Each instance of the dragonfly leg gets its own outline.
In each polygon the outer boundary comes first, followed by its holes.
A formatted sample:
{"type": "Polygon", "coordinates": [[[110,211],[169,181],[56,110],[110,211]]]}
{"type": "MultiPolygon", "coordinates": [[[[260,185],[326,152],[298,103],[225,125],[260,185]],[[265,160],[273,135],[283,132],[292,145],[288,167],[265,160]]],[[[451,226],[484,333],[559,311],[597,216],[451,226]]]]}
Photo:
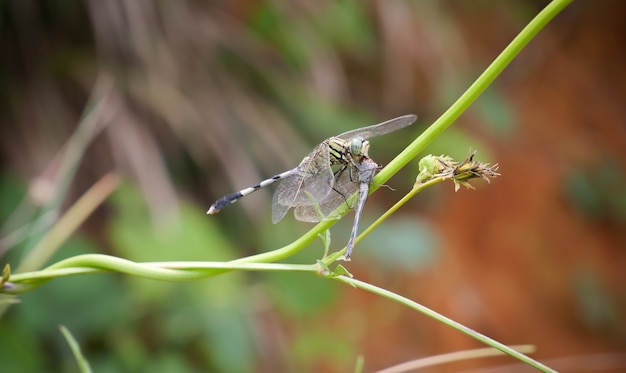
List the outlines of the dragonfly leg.
{"type": "MultiPolygon", "coordinates": [[[[335,179],[334,177],[335,185],[340,185],[339,180],[344,172],[348,169],[350,182],[356,183],[358,182],[354,176],[353,171],[354,173],[354,167],[350,167],[347,165],[345,165],[335,172],[335,179]]],[[[342,191],[338,189],[333,186],[332,190],[339,194],[343,199],[345,204],[351,209],[354,207],[349,205],[348,198],[353,193],[347,194],[342,191]]]]}

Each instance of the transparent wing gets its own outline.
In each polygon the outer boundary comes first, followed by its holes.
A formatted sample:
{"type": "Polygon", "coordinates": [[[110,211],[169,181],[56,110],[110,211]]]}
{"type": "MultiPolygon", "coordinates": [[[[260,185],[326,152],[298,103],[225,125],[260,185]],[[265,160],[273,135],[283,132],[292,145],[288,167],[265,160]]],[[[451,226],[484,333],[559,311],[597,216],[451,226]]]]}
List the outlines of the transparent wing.
{"type": "Polygon", "coordinates": [[[279,184],[273,195],[272,206],[272,222],[275,224],[282,220],[292,205],[301,186],[305,175],[302,174],[297,168],[293,170],[292,174],[283,179],[279,184]]]}
{"type": "Polygon", "coordinates": [[[290,208],[302,205],[309,205],[317,203],[326,199],[332,189],[333,183],[333,173],[330,165],[328,145],[324,142],[314,149],[312,153],[305,157],[298,167],[287,177],[278,186],[273,196],[272,209],[272,221],[275,224],[282,220],[290,208]]]}
{"type": "Polygon", "coordinates": [[[365,139],[390,133],[398,130],[410,125],[416,121],[417,116],[413,114],[410,114],[392,119],[378,124],[352,130],[341,134],[335,137],[345,140],[349,140],[359,136],[363,137],[365,139]]]}
{"type": "Polygon", "coordinates": [[[334,214],[335,210],[345,203],[358,190],[358,186],[356,168],[352,167],[348,167],[335,177],[333,185],[326,198],[316,203],[301,204],[294,210],[294,214],[297,220],[307,222],[318,222],[321,220],[329,220],[340,219],[339,215],[334,214]]]}
{"type": "MultiPolygon", "coordinates": [[[[315,204],[304,204],[297,207],[294,212],[296,219],[305,222],[317,222],[321,220],[333,220],[342,217],[335,212],[341,205],[346,204],[349,198],[359,191],[360,183],[369,186],[380,166],[369,158],[364,158],[361,164],[351,166],[346,168],[335,176],[334,185],[327,198],[315,204]]],[[[355,205],[348,205],[351,210],[355,205]]]]}

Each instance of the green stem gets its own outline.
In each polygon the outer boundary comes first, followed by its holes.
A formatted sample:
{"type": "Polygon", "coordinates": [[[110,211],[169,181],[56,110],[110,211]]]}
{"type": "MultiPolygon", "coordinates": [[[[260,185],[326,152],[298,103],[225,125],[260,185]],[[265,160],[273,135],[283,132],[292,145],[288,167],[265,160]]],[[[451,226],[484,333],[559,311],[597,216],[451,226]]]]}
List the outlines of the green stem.
{"type": "Polygon", "coordinates": [[[260,271],[282,271],[320,273],[317,265],[306,265],[271,263],[212,262],[155,262],[139,263],[116,257],[100,254],[86,254],[72,257],[56,263],[43,270],[39,271],[21,273],[9,276],[12,286],[1,290],[6,294],[15,294],[24,292],[41,285],[51,279],[81,274],[108,272],[117,272],[149,279],[165,281],[187,281],[200,279],[213,276],[218,273],[222,273],[235,270],[260,271]]]}

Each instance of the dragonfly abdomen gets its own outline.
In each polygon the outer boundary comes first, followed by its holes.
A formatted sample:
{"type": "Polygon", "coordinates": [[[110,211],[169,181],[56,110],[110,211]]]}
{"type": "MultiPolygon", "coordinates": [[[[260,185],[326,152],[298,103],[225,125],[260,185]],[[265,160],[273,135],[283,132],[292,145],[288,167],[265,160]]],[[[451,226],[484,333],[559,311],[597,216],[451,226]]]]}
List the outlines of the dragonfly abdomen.
{"type": "Polygon", "coordinates": [[[210,208],[207,212],[207,214],[215,214],[224,208],[236,202],[240,199],[248,195],[281,179],[291,174],[294,170],[290,170],[279,174],[275,175],[270,178],[266,179],[255,185],[241,190],[222,197],[212,204],[210,208]]]}

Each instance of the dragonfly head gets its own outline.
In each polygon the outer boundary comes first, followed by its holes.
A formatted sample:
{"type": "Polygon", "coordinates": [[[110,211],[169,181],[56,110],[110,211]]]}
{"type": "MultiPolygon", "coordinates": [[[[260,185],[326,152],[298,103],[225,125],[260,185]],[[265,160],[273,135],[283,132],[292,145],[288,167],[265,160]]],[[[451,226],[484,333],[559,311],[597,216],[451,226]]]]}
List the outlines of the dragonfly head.
{"type": "Polygon", "coordinates": [[[368,156],[368,152],[370,144],[369,141],[360,136],[358,136],[351,140],[350,145],[350,151],[352,155],[352,156],[359,157],[364,156],[368,156]]]}

